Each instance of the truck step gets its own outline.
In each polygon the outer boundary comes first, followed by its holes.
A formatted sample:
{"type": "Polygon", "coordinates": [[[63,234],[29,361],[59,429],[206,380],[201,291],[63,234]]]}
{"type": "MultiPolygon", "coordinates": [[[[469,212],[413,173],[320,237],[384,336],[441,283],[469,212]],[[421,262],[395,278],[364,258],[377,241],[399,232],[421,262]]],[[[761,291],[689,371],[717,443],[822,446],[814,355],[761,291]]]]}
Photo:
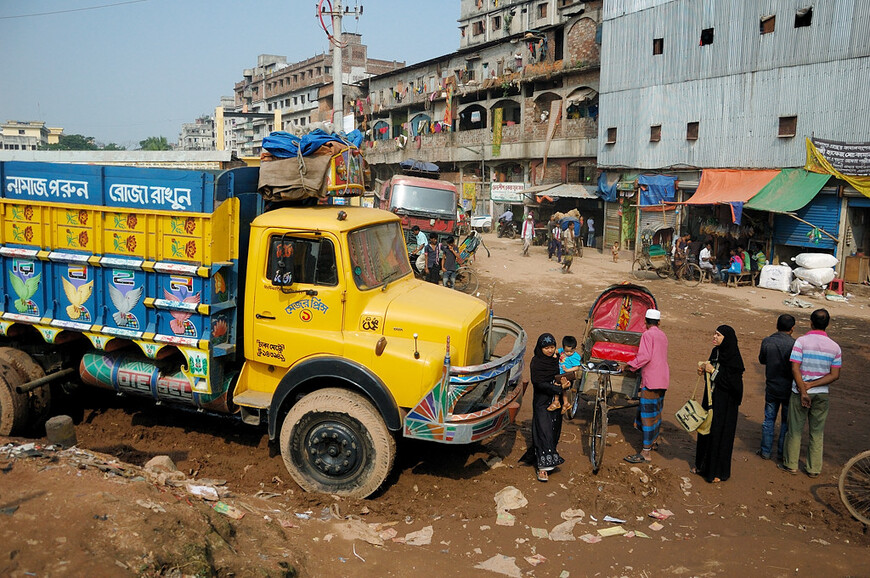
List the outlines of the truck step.
{"type": "Polygon", "coordinates": [[[272,398],[272,393],[252,390],[247,390],[233,398],[234,403],[240,406],[263,409],[267,409],[270,407],[272,398]]]}

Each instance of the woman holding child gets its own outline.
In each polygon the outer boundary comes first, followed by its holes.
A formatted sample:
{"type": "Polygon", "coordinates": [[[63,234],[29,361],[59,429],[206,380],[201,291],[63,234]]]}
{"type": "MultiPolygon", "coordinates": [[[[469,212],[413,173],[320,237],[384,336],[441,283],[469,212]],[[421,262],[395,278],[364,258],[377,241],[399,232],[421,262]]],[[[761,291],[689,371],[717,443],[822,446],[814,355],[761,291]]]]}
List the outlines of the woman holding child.
{"type": "Polygon", "coordinates": [[[558,384],[554,380],[560,373],[558,356],[556,354],[556,340],[552,334],[544,333],[538,338],[534,351],[534,356],[530,364],[530,376],[533,387],[533,399],[532,444],[519,461],[535,465],[537,479],[542,482],[548,481],[548,473],[564,462],[563,458],[559,455],[556,448],[561,434],[562,417],[558,407],[552,411],[548,409],[554,396],[559,394],[570,386],[570,382],[563,376],[558,384]]]}

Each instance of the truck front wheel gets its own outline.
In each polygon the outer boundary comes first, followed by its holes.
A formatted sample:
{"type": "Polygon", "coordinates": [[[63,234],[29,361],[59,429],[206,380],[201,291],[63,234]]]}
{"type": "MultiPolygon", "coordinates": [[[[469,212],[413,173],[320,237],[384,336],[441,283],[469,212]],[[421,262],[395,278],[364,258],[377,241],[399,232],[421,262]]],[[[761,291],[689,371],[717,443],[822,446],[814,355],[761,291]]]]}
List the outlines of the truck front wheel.
{"type": "Polygon", "coordinates": [[[44,420],[49,410],[50,392],[46,386],[27,393],[20,394],[16,392],[16,387],[45,375],[42,368],[32,360],[29,355],[17,349],[0,347],[0,435],[12,435],[20,433],[29,426],[44,420]]]}
{"type": "Polygon", "coordinates": [[[280,447],[284,462],[292,478],[306,491],[358,498],[364,498],[375,492],[385,480],[393,465],[396,449],[395,440],[375,407],[363,396],[346,390],[331,388],[313,392],[303,397],[288,413],[281,428],[280,447]]]}

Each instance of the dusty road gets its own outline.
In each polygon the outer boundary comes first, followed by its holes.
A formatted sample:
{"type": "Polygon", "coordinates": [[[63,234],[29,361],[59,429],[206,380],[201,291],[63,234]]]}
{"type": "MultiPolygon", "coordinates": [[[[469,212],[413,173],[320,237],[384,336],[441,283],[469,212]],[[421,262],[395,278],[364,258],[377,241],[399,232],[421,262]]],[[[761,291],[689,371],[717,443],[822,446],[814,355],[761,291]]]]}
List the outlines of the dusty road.
{"type": "MultiPolygon", "coordinates": [[[[870,575],[869,531],[848,515],[839,500],[836,483],[842,464],[853,454],[870,447],[870,394],[867,390],[870,299],[856,294],[849,303],[812,302],[827,307],[834,318],[828,333],[843,346],[843,376],[832,389],[822,477],[790,476],[756,456],[763,413],[763,374],[756,360],[760,340],[773,331],[777,314],[788,310],[798,318],[797,334],[808,330],[809,310],[783,306],[784,294],[753,288],[729,289],[706,285],[689,290],[668,279],[647,282],[663,313],[662,329],[669,335],[672,385],[665,402],[664,440],[652,463],[635,468],[621,459],[640,447],[631,409],[612,412],[604,466],[592,476],[585,443],[588,411],[564,425],[560,451],[569,461],[544,484],[535,481],[532,468],[516,464],[530,436],[530,403],[522,407],[517,424],[488,443],[462,448],[402,442],[395,472],[384,489],[372,499],[359,501],[304,494],[293,484],[263,431],[238,422],[97,394],[66,411],[75,417],[80,453],[69,452],[12,458],[0,451],[0,575],[7,576],[213,576],[404,576],[414,573],[454,576],[494,576],[490,566],[507,575],[558,576],[870,575]],[[712,486],[687,471],[694,454],[694,438],[676,427],[672,414],[691,393],[695,363],[709,354],[713,330],[724,322],[736,328],[747,370],[730,481],[712,486]],[[221,499],[245,515],[239,520],[219,513],[184,489],[142,478],[139,466],[160,453],[171,456],[186,477],[204,484],[223,481],[230,494],[221,499]],[[529,503],[513,511],[514,526],[497,525],[494,495],[512,485],[529,503]],[[583,540],[617,524],[604,521],[606,515],[622,520],[627,535],[583,540]],[[654,527],[653,510],[673,513],[654,527]]],[[[484,280],[481,291],[493,293],[496,313],[520,321],[532,341],[543,331],[581,336],[589,306],[605,286],[628,279],[629,255],[616,264],[597,252],[576,260],[571,274],[563,274],[538,246],[527,259],[520,256],[520,242],[486,237],[492,256],[480,255],[475,266],[484,280]]],[[[19,445],[32,440],[0,440],[19,445]]]]}

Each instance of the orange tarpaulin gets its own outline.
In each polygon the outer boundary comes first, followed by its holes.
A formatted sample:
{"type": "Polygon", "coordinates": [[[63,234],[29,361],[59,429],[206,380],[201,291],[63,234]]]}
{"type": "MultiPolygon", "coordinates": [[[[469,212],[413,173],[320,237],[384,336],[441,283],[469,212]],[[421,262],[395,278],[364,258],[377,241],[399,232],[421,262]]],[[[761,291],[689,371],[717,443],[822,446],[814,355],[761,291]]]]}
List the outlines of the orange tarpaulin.
{"type": "Polygon", "coordinates": [[[685,203],[696,205],[727,203],[745,203],[754,196],[775,177],[779,174],[780,170],[744,170],[722,169],[708,169],[703,171],[699,185],[695,194],[685,203]]]}

